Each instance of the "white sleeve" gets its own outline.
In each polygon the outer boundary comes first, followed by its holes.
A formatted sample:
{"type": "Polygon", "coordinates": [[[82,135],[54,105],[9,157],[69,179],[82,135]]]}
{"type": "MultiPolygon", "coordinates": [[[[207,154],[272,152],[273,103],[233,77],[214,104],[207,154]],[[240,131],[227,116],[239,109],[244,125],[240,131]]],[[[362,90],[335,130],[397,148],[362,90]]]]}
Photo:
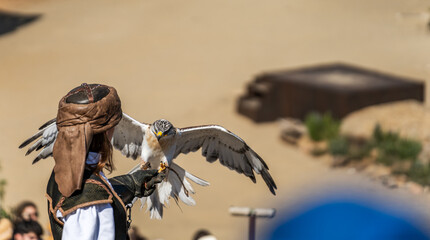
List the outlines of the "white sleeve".
{"type": "MultiPolygon", "coordinates": [[[[64,218],[63,217],[64,224],[63,229],[62,240],[95,240],[99,239],[108,240],[115,240],[115,229],[113,209],[110,204],[98,204],[91,206],[77,209],[75,212],[71,213],[64,218]]],[[[57,216],[62,214],[57,212],[57,216]]]]}

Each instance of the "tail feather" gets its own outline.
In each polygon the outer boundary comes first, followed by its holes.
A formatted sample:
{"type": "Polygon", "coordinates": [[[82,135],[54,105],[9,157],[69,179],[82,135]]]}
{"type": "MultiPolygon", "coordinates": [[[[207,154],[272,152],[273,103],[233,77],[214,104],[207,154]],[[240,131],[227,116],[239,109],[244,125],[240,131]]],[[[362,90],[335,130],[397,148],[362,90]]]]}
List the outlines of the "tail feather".
{"type": "MultiPolygon", "coordinates": [[[[195,200],[190,196],[195,193],[194,189],[188,179],[202,186],[206,186],[210,184],[208,182],[193,175],[187,172],[181,167],[175,163],[171,163],[167,173],[167,178],[162,182],[156,186],[156,190],[151,196],[142,198],[141,199],[142,208],[146,204],[147,209],[150,213],[150,218],[161,219],[163,215],[163,208],[169,204],[170,198],[173,198],[178,204],[178,199],[187,205],[192,206],[196,204],[195,200]]],[[[129,172],[129,174],[139,169],[138,165],[129,172]]]]}
{"type": "Polygon", "coordinates": [[[198,177],[188,172],[185,172],[185,176],[192,181],[197,184],[201,186],[208,186],[211,184],[205,180],[198,177]]]}
{"type": "Polygon", "coordinates": [[[150,218],[153,219],[162,219],[163,211],[163,204],[160,202],[158,193],[157,189],[151,196],[144,198],[147,201],[141,199],[142,206],[141,204],[141,206],[142,208],[146,201],[147,207],[147,211],[151,212],[150,213],[150,218]]]}

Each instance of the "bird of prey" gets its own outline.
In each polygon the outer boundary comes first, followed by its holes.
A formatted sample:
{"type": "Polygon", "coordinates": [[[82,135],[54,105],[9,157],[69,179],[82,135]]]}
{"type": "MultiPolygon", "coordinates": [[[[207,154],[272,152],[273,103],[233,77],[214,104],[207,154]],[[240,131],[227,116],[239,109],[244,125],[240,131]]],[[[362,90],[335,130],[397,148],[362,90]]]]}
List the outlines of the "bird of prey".
{"type": "MultiPolygon", "coordinates": [[[[196,205],[190,193],[195,193],[188,179],[202,186],[208,186],[208,182],[193,175],[172,161],[181,153],[185,154],[202,149],[202,155],[211,163],[218,159],[221,164],[248,177],[255,183],[256,179],[254,173],[260,174],[271,192],[275,195],[276,185],[268,171],[268,166],[259,155],[255,152],[239,137],[221,126],[215,125],[197,126],[185,128],[176,128],[169,121],[162,119],[156,121],[152,124],[142,123],[123,113],[123,118],[115,128],[112,140],[112,145],[128,158],[141,159],[143,163],[136,166],[130,172],[136,171],[143,166],[150,166],[150,168],[167,168],[167,176],[165,180],[157,185],[157,191],[148,197],[142,198],[142,207],[145,202],[152,218],[161,219],[163,215],[163,207],[169,203],[169,199],[173,198],[177,203],[179,199],[188,205],[196,205]]],[[[34,159],[33,164],[52,155],[52,151],[57,135],[56,119],[52,119],[39,128],[38,132],[19,146],[21,149],[37,139],[34,144],[30,146],[26,154],[42,149],[34,159]]]]}

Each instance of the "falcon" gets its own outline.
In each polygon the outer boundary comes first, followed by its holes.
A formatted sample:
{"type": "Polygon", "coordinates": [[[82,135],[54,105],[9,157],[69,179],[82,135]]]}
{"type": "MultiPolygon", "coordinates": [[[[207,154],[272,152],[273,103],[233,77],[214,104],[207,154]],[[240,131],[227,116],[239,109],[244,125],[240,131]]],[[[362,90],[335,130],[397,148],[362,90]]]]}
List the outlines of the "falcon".
{"type": "MultiPolygon", "coordinates": [[[[148,197],[141,198],[142,206],[146,203],[151,218],[161,219],[163,215],[163,207],[168,204],[171,197],[178,203],[178,199],[188,205],[195,205],[195,201],[189,193],[195,193],[188,179],[201,186],[209,186],[208,182],[188,172],[172,161],[179,155],[197,151],[202,148],[202,154],[210,164],[218,160],[223,165],[250,178],[256,184],[255,173],[261,175],[273,195],[277,186],[268,171],[268,167],[264,160],[239,137],[221,126],[215,125],[196,126],[184,128],[176,128],[168,121],[164,119],[157,120],[151,124],[142,123],[123,113],[123,117],[114,130],[112,141],[112,146],[128,158],[141,159],[142,163],[133,168],[130,173],[136,171],[142,167],[156,169],[166,169],[167,178],[157,185],[157,190],[148,197]]],[[[57,135],[56,119],[52,119],[40,127],[38,132],[21,144],[18,148],[22,148],[34,142],[27,150],[26,155],[42,149],[35,157],[33,164],[52,155],[52,151],[57,135]]]]}

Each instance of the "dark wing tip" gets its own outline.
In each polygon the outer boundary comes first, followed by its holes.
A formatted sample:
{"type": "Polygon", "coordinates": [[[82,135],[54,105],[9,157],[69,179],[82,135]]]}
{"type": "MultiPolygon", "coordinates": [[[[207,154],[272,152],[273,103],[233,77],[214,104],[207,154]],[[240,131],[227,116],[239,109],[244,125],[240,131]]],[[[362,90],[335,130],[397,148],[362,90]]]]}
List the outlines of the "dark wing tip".
{"type": "Polygon", "coordinates": [[[54,122],[56,122],[56,118],[52,119],[43,124],[40,128],[39,126],[39,130],[41,130],[54,122]]]}
{"type": "Polygon", "coordinates": [[[274,189],[272,188],[270,188],[271,193],[275,196],[276,196],[276,193],[274,189]]]}
{"type": "Polygon", "coordinates": [[[35,150],[38,151],[42,148],[46,146],[43,145],[41,144],[38,146],[37,147],[35,150]]]}
{"type": "Polygon", "coordinates": [[[251,182],[256,183],[256,179],[254,175],[250,175],[252,176],[247,176],[253,181],[251,182]]]}
{"type": "MultiPolygon", "coordinates": [[[[35,140],[43,134],[43,131],[40,131],[34,135],[26,140],[20,145],[19,144],[19,149],[23,148],[23,147],[27,146],[27,145],[35,140]]],[[[56,118],[50,120],[49,121],[42,125],[39,129],[40,130],[44,129],[46,127],[56,121],[56,118]]]]}
{"type": "Polygon", "coordinates": [[[30,143],[34,141],[41,136],[42,136],[43,132],[44,131],[38,131],[38,132],[23,142],[19,147],[20,149],[26,146],[30,143]]]}
{"type": "Polygon", "coordinates": [[[276,184],[271,176],[267,170],[268,169],[263,169],[261,173],[262,177],[266,184],[269,188],[269,189],[273,195],[276,195],[275,190],[277,188],[276,184]]]}
{"type": "Polygon", "coordinates": [[[41,158],[36,157],[33,161],[32,164],[34,164],[38,162],[41,158]]]}
{"type": "Polygon", "coordinates": [[[42,159],[48,158],[48,157],[52,156],[52,152],[46,156],[42,156],[38,155],[33,161],[32,164],[34,164],[38,162],[42,159]]]}
{"type": "Polygon", "coordinates": [[[20,149],[26,146],[33,141],[34,141],[35,138],[32,137],[26,140],[20,145],[19,144],[19,149],[20,149]]]}

